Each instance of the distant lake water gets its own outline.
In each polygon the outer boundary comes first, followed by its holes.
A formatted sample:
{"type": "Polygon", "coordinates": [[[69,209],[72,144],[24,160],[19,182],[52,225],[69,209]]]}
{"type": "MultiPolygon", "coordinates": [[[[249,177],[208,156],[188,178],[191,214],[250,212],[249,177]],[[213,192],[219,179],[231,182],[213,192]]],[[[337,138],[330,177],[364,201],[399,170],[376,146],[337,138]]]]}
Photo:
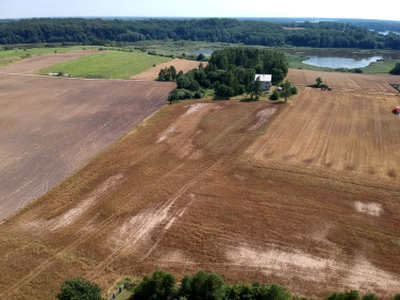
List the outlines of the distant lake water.
{"type": "Polygon", "coordinates": [[[308,49],[300,51],[291,51],[291,53],[305,57],[305,58],[302,62],[305,64],[321,67],[326,67],[335,69],[338,68],[350,68],[348,69],[361,68],[366,67],[372,63],[380,60],[389,59],[400,59],[400,52],[365,51],[361,50],[331,49],[308,49]]]}
{"type": "Polygon", "coordinates": [[[308,56],[308,59],[303,61],[304,64],[307,64],[320,67],[339,68],[348,68],[350,69],[367,67],[371,63],[383,59],[383,56],[374,56],[355,59],[357,58],[341,57],[328,57],[320,56],[314,55],[316,56],[308,56]]]}
{"type": "Polygon", "coordinates": [[[206,55],[210,55],[216,50],[214,49],[204,49],[200,50],[196,50],[189,53],[190,54],[197,55],[202,54],[206,55]]]}

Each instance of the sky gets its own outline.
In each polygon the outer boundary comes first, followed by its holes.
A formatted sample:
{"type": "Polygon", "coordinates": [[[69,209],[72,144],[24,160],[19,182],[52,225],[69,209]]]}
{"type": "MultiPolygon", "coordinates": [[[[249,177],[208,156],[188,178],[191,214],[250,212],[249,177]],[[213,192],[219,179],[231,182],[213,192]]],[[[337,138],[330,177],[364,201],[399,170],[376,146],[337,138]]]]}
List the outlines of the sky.
{"type": "Polygon", "coordinates": [[[353,18],[370,19],[393,20],[400,21],[400,16],[398,12],[399,5],[397,0],[381,0],[372,4],[364,0],[336,0],[332,1],[300,0],[273,1],[267,0],[158,0],[31,0],[0,0],[0,19],[15,18],[62,17],[161,17],[299,17],[322,18],[353,18]]]}

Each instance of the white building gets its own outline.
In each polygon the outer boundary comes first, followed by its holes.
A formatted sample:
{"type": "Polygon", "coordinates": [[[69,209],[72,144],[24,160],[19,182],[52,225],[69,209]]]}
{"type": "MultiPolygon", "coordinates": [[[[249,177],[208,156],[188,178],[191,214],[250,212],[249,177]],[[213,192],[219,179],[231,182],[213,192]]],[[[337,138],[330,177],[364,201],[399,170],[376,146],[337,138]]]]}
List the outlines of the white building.
{"type": "Polygon", "coordinates": [[[272,75],[270,74],[256,74],[255,77],[255,82],[259,77],[259,79],[261,83],[261,89],[264,90],[269,90],[271,87],[272,75]]]}

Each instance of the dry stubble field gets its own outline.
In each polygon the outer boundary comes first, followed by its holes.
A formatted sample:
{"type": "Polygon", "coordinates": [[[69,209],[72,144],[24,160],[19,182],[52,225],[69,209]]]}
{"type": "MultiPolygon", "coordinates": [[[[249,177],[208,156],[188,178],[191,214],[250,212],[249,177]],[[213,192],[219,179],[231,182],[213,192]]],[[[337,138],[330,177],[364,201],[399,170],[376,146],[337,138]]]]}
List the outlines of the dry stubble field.
{"type": "MultiPolygon", "coordinates": [[[[395,81],[399,77],[377,77],[385,91],[381,96],[378,88],[365,91],[342,82],[343,74],[329,74],[336,83],[325,80],[326,73],[313,73],[291,70],[288,78],[295,84],[312,84],[319,75],[334,88],[332,93],[302,87],[297,99],[289,105],[275,105],[263,102],[252,103],[199,101],[166,106],[50,192],[4,221],[0,228],[0,296],[5,299],[52,299],[64,279],[79,275],[98,283],[105,291],[123,275],[141,276],[160,268],[172,272],[178,277],[201,269],[219,272],[227,281],[278,282],[299,295],[323,297],[333,290],[358,289],[361,293],[372,292],[386,299],[400,291],[399,166],[389,164],[399,156],[391,148],[400,144],[399,140],[392,141],[400,122],[389,111],[399,98],[396,91],[386,88],[384,80],[395,81]],[[262,124],[266,124],[265,135],[260,136],[262,124]],[[312,82],[301,81],[309,75],[312,82]]],[[[363,76],[350,78],[360,86],[369,86],[363,76]]]]}

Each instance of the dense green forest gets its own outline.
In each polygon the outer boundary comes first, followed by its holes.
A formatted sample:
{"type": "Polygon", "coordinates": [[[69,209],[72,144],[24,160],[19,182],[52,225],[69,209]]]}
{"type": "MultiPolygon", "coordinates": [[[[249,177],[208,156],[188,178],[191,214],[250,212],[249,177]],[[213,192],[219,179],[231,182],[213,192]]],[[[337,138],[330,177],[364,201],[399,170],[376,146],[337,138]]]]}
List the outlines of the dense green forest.
{"type": "Polygon", "coordinates": [[[215,42],[242,43],[247,45],[313,47],[379,49],[385,49],[400,50],[400,36],[393,33],[382,35],[364,28],[344,23],[327,22],[327,21],[315,23],[309,22],[293,22],[289,24],[262,21],[212,18],[208,19],[147,19],[139,20],[67,18],[47,18],[43,19],[26,19],[15,21],[0,22],[0,44],[4,45],[32,43],[74,43],[102,45],[111,42],[134,42],[146,40],[162,40],[167,39],[215,42]]]}

